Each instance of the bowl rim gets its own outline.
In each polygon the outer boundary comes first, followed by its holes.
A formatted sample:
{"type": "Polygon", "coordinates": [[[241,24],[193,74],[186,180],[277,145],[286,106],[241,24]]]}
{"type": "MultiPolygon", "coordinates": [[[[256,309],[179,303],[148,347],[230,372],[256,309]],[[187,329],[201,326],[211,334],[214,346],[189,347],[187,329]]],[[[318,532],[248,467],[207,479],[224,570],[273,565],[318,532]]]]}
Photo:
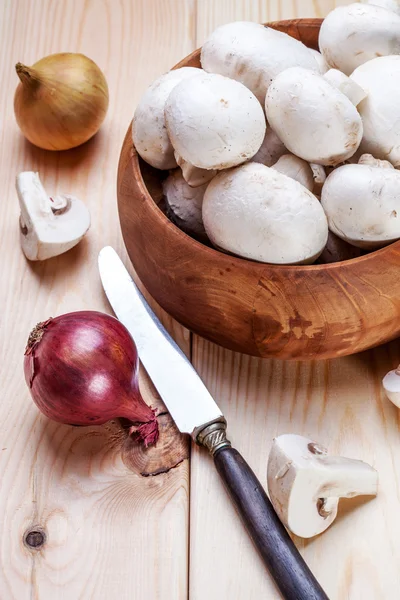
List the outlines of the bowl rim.
{"type": "MultiPolygon", "coordinates": [[[[167,228],[185,244],[190,244],[209,258],[228,259],[240,268],[244,266],[248,269],[258,270],[267,267],[272,271],[283,271],[300,273],[305,272],[318,272],[339,269],[343,266],[360,264],[363,262],[374,261],[376,256],[382,257],[392,250],[400,251],[400,239],[362,256],[331,263],[321,264],[296,265],[276,264],[257,261],[226,252],[207,245],[190,236],[173,223],[155,202],[148,189],[143,178],[139,155],[132,139],[132,120],[127,131],[130,137],[131,163],[139,188],[146,203],[156,218],[161,220],[167,228]]],[[[262,23],[263,25],[278,28],[283,24],[294,25],[306,21],[320,26],[324,19],[318,18],[299,18],[262,23]]],[[[171,68],[173,70],[186,66],[188,62],[200,58],[201,46],[190,53],[171,68]]],[[[154,169],[159,172],[167,174],[170,170],[165,170],[154,169]]]]}

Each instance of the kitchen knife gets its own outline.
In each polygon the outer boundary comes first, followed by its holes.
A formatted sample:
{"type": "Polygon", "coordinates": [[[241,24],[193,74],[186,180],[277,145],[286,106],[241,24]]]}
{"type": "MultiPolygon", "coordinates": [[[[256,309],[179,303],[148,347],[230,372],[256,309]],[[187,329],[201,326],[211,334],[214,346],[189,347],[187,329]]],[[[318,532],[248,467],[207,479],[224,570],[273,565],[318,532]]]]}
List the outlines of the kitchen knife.
{"type": "Polygon", "coordinates": [[[98,260],[101,279],[107,297],[116,315],[129,331],[135,341],[140,359],[180,431],[190,435],[196,443],[206,447],[213,457],[215,465],[252,539],[283,596],[287,600],[328,600],[327,596],[307,566],[275,512],[261,484],[247,463],[226,437],[226,420],[190,362],[168,333],[152,310],[125,268],[117,253],[109,246],[100,251],[98,260]]]}

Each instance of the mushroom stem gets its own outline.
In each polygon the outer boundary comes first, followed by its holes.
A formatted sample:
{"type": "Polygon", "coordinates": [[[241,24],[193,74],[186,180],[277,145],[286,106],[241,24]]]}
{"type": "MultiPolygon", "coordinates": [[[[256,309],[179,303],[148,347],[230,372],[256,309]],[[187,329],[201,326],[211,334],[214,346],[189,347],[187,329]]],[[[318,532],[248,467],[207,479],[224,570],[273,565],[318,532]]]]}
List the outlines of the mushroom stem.
{"type": "Polygon", "coordinates": [[[210,169],[210,170],[197,167],[193,165],[189,162],[185,160],[175,151],[174,153],[175,159],[178,165],[182,171],[183,178],[189,186],[194,188],[199,187],[207,183],[217,174],[217,170],[210,169]]]}
{"type": "Polygon", "coordinates": [[[352,79],[337,69],[329,69],[323,76],[331,85],[340,91],[351,101],[354,106],[356,106],[367,97],[367,92],[352,79]]]}

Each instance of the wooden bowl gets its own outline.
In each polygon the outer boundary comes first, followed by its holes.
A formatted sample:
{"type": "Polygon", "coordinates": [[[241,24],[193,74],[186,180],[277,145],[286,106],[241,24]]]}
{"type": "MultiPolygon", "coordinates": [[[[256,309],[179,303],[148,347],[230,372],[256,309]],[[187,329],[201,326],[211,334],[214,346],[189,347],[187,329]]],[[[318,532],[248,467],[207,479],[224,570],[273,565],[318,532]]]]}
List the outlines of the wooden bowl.
{"type": "MultiPolygon", "coordinates": [[[[400,334],[400,242],[362,257],[335,264],[304,266],[277,266],[258,263],[228,255],[202,244],[188,236],[171,223],[155,203],[162,196],[161,181],[168,173],[155,170],[140,160],[133,146],[130,126],[122,148],[118,172],[118,200],[121,228],[129,256],[140,278],[152,296],[174,318],[192,331],[227,348],[256,356],[286,359],[317,359],[343,356],[364,350],[395,338],[400,334]]],[[[274,23],[272,27],[288,33],[313,48],[317,48],[321,19],[301,19],[274,23]]],[[[199,49],[176,65],[200,67],[199,49]]]]}

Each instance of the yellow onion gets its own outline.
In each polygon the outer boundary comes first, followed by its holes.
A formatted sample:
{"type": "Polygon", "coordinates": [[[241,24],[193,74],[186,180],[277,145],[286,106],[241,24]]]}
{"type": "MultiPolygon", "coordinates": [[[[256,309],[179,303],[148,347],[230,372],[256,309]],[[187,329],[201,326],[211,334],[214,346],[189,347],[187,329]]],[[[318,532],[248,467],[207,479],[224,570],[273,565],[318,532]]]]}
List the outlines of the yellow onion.
{"type": "Polygon", "coordinates": [[[60,53],[47,56],[29,67],[17,62],[16,71],[21,81],[16,90],[14,100],[14,109],[17,122],[25,137],[36,146],[49,150],[66,150],[77,146],[89,140],[98,130],[105,117],[108,106],[108,87],[103,73],[93,61],[82,54],[74,53],[60,53]]]}

